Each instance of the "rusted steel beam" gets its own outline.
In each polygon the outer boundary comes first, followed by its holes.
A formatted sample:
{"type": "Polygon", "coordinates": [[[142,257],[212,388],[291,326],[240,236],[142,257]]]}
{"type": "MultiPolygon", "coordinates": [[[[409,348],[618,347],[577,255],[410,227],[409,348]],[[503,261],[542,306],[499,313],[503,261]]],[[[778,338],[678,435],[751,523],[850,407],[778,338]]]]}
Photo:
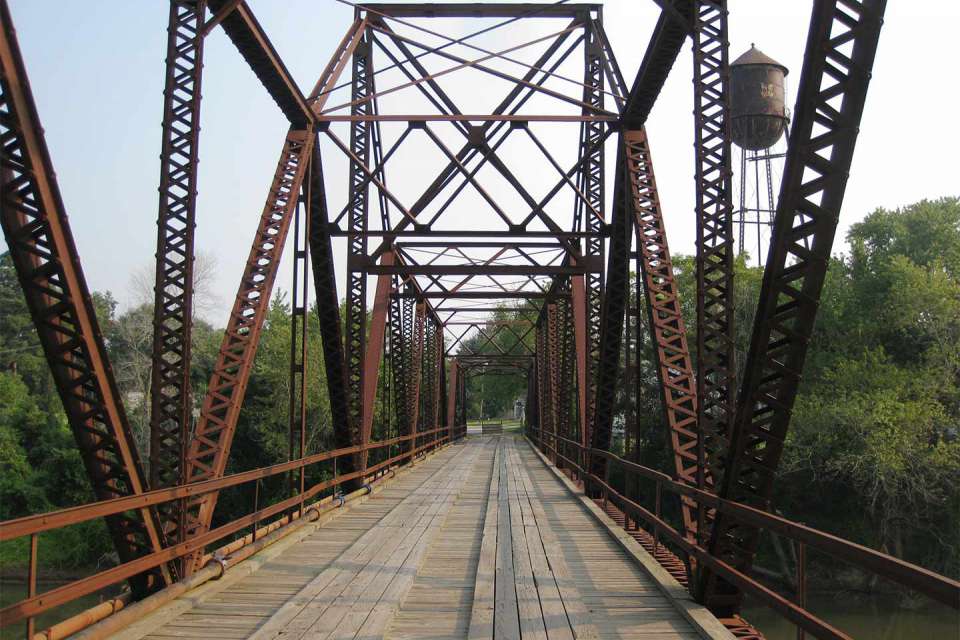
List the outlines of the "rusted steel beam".
{"type": "MultiPolygon", "coordinates": [[[[604,262],[604,239],[597,234],[605,224],[605,169],[603,141],[605,137],[605,126],[599,122],[586,122],[581,125],[580,158],[584,161],[578,177],[579,190],[586,195],[586,200],[577,199],[574,229],[582,228],[594,234],[585,238],[584,262],[604,262]]],[[[584,275],[585,293],[586,359],[584,399],[587,431],[596,434],[598,387],[599,377],[606,375],[602,368],[610,365],[610,360],[602,350],[602,334],[607,329],[602,318],[606,295],[618,296],[619,279],[606,284],[603,269],[584,275]]],[[[593,21],[584,24],[584,75],[583,102],[599,109],[604,108],[604,75],[603,52],[593,21]]],[[[612,266],[617,270],[622,258],[611,253],[612,266]]],[[[611,237],[611,252],[616,241],[614,232],[611,237]]],[[[619,278],[608,272],[607,277],[619,278]]],[[[624,276],[626,264],[624,256],[623,266],[624,276]]],[[[613,363],[615,376],[617,359],[613,363]]]]}
{"type": "Polygon", "coordinates": [[[663,0],[672,3],[671,8],[662,11],[623,109],[622,117],[624,129],[638,130],[645,122],[687,37],[692,21],[694,0],[663,0]],[[678,13],[682,17],[682,21],[676,18],[678,13]]]}
{"type": "Polygon", "coordinates": [[[601,268],[594,266],[568,266],[558,265],[554,266],[525,264],[507,265],[446,265],[442,264],[424,265],[411,264],[401,265],[386,265],[382,264],[369,264],[357,269],[369,274],[394,274],[406,276],[427,275],[462,276],[523,276],[527,275],[540,276],[562,276],[589,273],[601,273],[601,268]]]}
{"type": "MultiPolygon", "coordinates": [[[[674,461],[674,471],[676,479],[692,486],[696,486],[698,435],[696,429],[697,402],[693,366],[687,342],[685,325],[680,307],[648,141],[645,129],[624,131],[625,172],[632,216],[638,245],[637,272],[643,281],[649,325],[654,344],[653,355],[661,390],[661,399],[667,424],[674,461]]],[[[697,519],[695,505],[688,501],[682,504],[684,533],[691,540],[696,539],[697,519]]]]}
{"type": "MultiPolygon", "coordinates": [[[[346,300],[345,337],[345,359],[347,380],[348,424],[339,426],[351,428],[351,442],[358,445],[363,439],[364,376],[367,312],[366,314],[367,274],[348,267],[346,300]]],[[[370,194],[369,184],[374,172],[365,171],[371,152],[371,123],[355,122],[350,124],[350,155],[348,197],[348,227],[350,234],[347,239],[348,261],[367,257],[367,235],[370,194]]],[[[365,32],[352,54],[351,98],[358,100],[371,94],[373,90],[372,50],[369,40],[369,32],[365,32]]],[[[350,112],[355,115],[366,115],[372,113],[372,104],[366,100],[353,106],[350,112]]]]}
{"type": "Polygon", "coordinates": [[[508,122],[517,123],[536,122],[557,123],[586,122],[614,122],[618,120],[618,116],[593,114],[579,115],[568,115],[532,114],[528,115],[506,114],[501,115],[483,114],[421,114],[386,114],[357,116],[349,115],[336,115],[332,114],[316,116],[317,123],[332,122],[347,122],[364,121],[387,122],[508,122]]]}
{"type": "MultiPolygon", "coordinates": [[[[352,445],[347,392],[347,380],[339,299],[337,294],[335,268],[321,155],[318,143],[314,141],[309,170],[309,177],[304,183],[305,197],[308,209],[308,242],[313,274],[319,324],[335,445],[338,449],[352,445]]],[[[345,458],[344,463],[348,465],[344,472],[353,471],[353,461],[345,458]]]]}
{"type": "MultiPolygon", "coordinates": [[[[361,416],[361,440],[359,444],[364,445],[371,441],[380,368],[383,355],[386,326],[392,284],[390,275],[379,275],[377,280],[372,309],[370,315],[370,326],[365,345],[362,378],[363,382],[361,416]]],[[[388,266],[394,259],[394,254],[390,252],[382,255],[381,262],[388,266]]],[[[366,467],[365,457],[361,469],[366,467]]]]}
{"type": "MultiPolygon", "coordinates": [[[[697,247],[696,268],[697,357],[696,374],[698,406],[697,417],[697,487],[713,489],[714,479],[708,467],[708,460],[725,455],[736,404],[734,313],[734,255],[732,213],[730,106],[728,54],[727,0],[695,0],[693,25],[693,83],[694,89],[696,212],[697,247]]],[[[699,542],[705,545],[713,513],[701,511],[698,515],[699,542]]]]}
{"type": "MultiPolygon", "coordinates": [[[[885,0],[814,2],[780,196],[742,385],[728,455],[724,457],[719,496],[761,509],[768,508],[827,268],[858,133],[886,4],[885,0]]],[[[741,571],[750,570],[761,530],[717,515],[710,543],[710,553],[741,571]]],[[[740,588],[709,573],[703,579],[703,600],[714,613],[736,612],[743,600],[740,588]]]]}
{"type": "MultiPolygon", "coordinates": [[[[313,151],[314,136],[312,131],[292,130],[287,135],[232,309],[187,457],[187,482],[221,477],[226,466],[238,418],[249,379],[284,245],[310,156],[313,151]]],[[[208,532],[218,495],[214,493],[188,504],[186,523],[188,538],[208,532]]],[[[194,554],[194,570],[200,554],[194,554]]]]}
{"type": "Polygon", "coordinates": [[[454,427],[456,426],[458,389],[460,373],[460,364],[455,358],[451,358],[449,366],[449,374],[446,381],[447,400],[446,409],[446,423],[451,439],[454,437],[454,427]]]}
{"type": "MultiPolygon", "coordinates": [[[[105,500],[141,494],[147,489],[136,447],[113,374],[55,176],[6,1],[0,1],[0,114],[0,224],[41,344],[96,498],[105,500]]],[[[143,508],[109,516],[105,521],[121,561],[130,561],[162,549],[162,532],[152,510],[143,508]]],[[[155,567],[130,578],[133,591],[139,597],[171,580],[168,572],[155,567]]]]}
{"type": "MultiPolygon", "coordinates": [[[[172,0],[170,5],[166,59],[156,262],[150,408],[149,476],[152,489],[183,483],[187,445],[191,428],[193,406],[190,380],[193,289],[194,240],[203,49],[204,39],[199,31],[205,17],[206,0],[172,0]]],[[[183,541],[183,504],[172,502],[159,506],[158,513],[166,540],[172,542],[183,541]]]]}
{"type": "Polygon", "coordinates": [[[398,18],[520,18],[528,17],[547,18],[573,18],[584,13],[600,10],[602,5],[595,3],[555,3],[550,4],[538,3],[407,3],[386,4],[376,3],[362,5],[361,9],[368,9],[372,12],[398,18]]]}
{"type": "MultiPolygon", "coordinates": [[[[233,10],[223,17],[221,24],[224,31],[250,66],[253,71],[287,118],[294,129],[301,129],[313,122],[313,113],[298,86],[251,10],[245,1],[241,1],[233,10]]],[[[211,10],[218,13],[233,0],[208,0],[211,10]]]]}
{"type": "MultiPolygon", "coordinates": [[[[620,360],[624,317],[628,295],[631,218],[628,214],[628,206],[633,203],[626,200],[633,195],[628,191],[615,192],[611,222],[611,231],[606,278],[607,282],[602,301],[602,307],[598,321],[600,332],[598,348],[599,354],[595,385],[593,390],[595,410],[591,427],[591,441],[594,448],[609,450],[611,445],[613,409],[618,380],[621,374],[620,360]]],[[[618,173],[627,171],[627,148],[623,144],[618,151],[618,173]]],[[[603,462],[597,459],[591,471],[603,476],[603,462]]],[[[620,185],[628,181],[621,180],[620,185]]]]}

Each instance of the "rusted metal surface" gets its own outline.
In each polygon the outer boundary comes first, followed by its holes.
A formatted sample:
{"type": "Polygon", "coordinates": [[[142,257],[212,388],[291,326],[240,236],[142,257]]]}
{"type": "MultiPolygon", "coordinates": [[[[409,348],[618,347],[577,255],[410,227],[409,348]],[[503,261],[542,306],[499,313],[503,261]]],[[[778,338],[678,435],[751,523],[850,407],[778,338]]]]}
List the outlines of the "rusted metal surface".
{"type": "MultiPolygon", "coordinates": [[[[313,146],[313,134],[307,131],[291,130],[287,135],[239,287],[188,453],[186,478],[189,483],[221,476],[225,469],[263,324],[285,241],[313,146]]],[[[188,504],[186,518],[187,538],[199,536],[208,530],[218,495],[210,494],[188,504]]]]}
{"type": "MultiPolygon", "coordinates": [[[[814,3],[778,207],[730,443],[723,466],[719,496],[762,509],[768,508],[826,272],[854,150],[885,9],[885,0],[850,1],[842,3],[814,3]]],[[[741,571],[749,571],[758,542],[759,528],[731,521],[719,514],[710,542],[710,553],[741,571]]],[[[705,603],[717,614],[737,611],[741,601],[741,589],[707,574],[704,578],[705,603]]]]}
{"type": "MultiPolygon", "coordinates": [[[[697,329],[696,390],[697,403],[696,484],[700,489],[713,488],[714,479],[707,462],[724,454],[735,411],[734,253],[732,229],[732,194],[727,9],[726,0],[695,0],[692,27],[695,140],[696,222],[696,325],[697,329]]],[[[713,514],[701,510],[697,513],[699,541],[704,542],[713,514]]]]}
{"type": "MultiPolygon", "coordinates": [[[[204,37],[200,32],[206,13],[206,0],[175,0],[170,3],[167,43],[159,191],[160,195],[154,297],[154,329],[151,365],[149,478],[151,488],[174,486],[184,480],[187,446],[193,419],[193,408],[190,377],[193,300],[194,239],[204,37]]],[[[157,511],[167,542],[183,541],[184,505],[174,502],[162,505],[157,511]]]]}
{"type": "MultiPolygon", "coordinates": [[[[693,368],[670,255],[648,141],[644,129],[624,133],[625,170],[637,242],[637,272],[643,281],[649,325],[655,347],[653,353],[660,385],[661,399],[668,427],[676,477],[681,481],[696,486],[698,463],[697,455],[698,435],[696,427],[697,401],[693,368]]],[[[682,507],[685,536],[696,538],[697,516],[693,504],[685,501],[682,507]]]]}
{"type": "MultiPolygon", "coordinates": [[[[0,194],[0,222],[32,318],[95,495],[102,500],[142,494],[146,484],[130,428],[110,364],[62,200],[6,2],[0,3],[0,127],[2,167],[0,194]]],[[[162,533],[151,509],[143,509],[112,515],[106,522],[120,559],[128,561],[161,549],[162,533]]],[[[153,570],[131,580],[135,593],[142,594],[163,585],[169,577],[166,571],[153,570]]]]}

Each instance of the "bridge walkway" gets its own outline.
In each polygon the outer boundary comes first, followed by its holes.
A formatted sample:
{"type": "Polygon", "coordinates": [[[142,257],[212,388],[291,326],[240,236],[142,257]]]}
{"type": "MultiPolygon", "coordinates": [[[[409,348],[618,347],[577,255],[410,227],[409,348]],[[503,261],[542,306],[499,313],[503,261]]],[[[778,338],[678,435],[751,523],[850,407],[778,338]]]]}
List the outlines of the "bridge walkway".
{"type": "Polygon", "coordinates": [[[228,572],[223,578],[200,587],[116,635],[125,639],[174,640],[188,638],[234,639],[365,638],[591,638],[684,639],[727,636],[713,625],[698,623],[709,615],[688,601],[680,603],[661,573],[645,571],[607,528],[520,437],[508,434],[473,436],[430,456],[365,500],[337,511],[253,556],[254,570],[228,572]]]}

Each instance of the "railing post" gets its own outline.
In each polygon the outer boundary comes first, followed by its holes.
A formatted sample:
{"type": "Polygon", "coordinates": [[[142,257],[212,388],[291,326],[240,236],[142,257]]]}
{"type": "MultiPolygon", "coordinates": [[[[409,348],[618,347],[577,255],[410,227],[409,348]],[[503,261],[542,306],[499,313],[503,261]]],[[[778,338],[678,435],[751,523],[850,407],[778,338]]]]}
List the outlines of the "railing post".
{"type": "MultiPolygon", "coordinates": [[[[796,579],[798,604],[802,609],[806,610],[806,582],[805,559],[806,554],[804,542],[798,542],[797,559],[797,572],[796,579]]],[[[806,636],[805,630],[799,626],[797,628],[797,640],[805,640],[806,636]]]]}
{"type": "Polygon", "coordinates": [[[662,481],[659,477],[656,482],[655,503],[655,513],[657,521],[654,526],[654,553],[657,553],[659,544],[659,529],[660,527],[659,522],[661,519],[661,507],[662,485],[662,481]]]}
{"type": "MultiPolygon", "coordinates": [[[[255,515],[259,510],[259,505],[260,479],[258,478],[255,483],[254,510],[255,515]]],[[[257,536],[257,531],[259,524],[259,517],[256,515],[253,523],[252,540],[254,542],[256,542],[257,536]]]]}
{"type": "MultiPolygon", "coordinates": [[[[32,598],[36,596],[37,592],[38,559],[38,534],[34,533],[30,537],[30,545],[28,571],[28,598],[32,598]]],[[[33,617],[29,616],[26,621],[26,640],[32,640],[35,628],[35,621],[33,617]]]]}

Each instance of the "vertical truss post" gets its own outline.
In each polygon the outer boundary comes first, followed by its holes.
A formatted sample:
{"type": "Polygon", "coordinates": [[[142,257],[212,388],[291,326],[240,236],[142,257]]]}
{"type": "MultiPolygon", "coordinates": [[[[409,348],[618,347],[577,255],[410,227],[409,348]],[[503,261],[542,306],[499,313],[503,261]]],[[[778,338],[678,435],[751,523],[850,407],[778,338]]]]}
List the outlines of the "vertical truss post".
{"type": "MultiPolygon", "coordinates": [[[[0,2],[0,165],[0,224],[41,344],[97,500],[106,500],[140,494],[146,490],[142,468],[101,334],[56,179],[6,2],[0,2]]],[[[161,550],[162,533],[154,512],[144,509],[106,517],[107,527],[122,563],[161,550]]],[[[163,585],[171,579],[165,566],[131,578],[131,585],[137,598],[163,585]]]]}
{"type": "MultiPolygon", "coordinates": [[[[698,407],[697,487],[712,489],[714,482],[707,466],[708,459],[724,455],[735,411],[735,360],[733,290],[734,251],[732,230],[730,108],[727,26],[727,0],[698,0],[695,4],[693,33],[697,246],[696,272],[697,292],[697,367],[696,372],[698,407]]],[[[709,514],[700,513],[698,529],[702,537],[709,532],[700,530],[709,524],[709,514]]]]}
{"type": "MultiPolygon", "coordinates": [[[[411,434],[419,433],[422,422],[421,418],[422,396],[422,377],[425,336],[425,318],[426,306],[424,301],[418,299],[413,307],[411,351],[410,358],[410,378],[414,385],[410,392],[409,414],[411,418],[411,434]]],[[[417,442],[415,438],[411,442],[411,451],[415,450],[417,442]]]]}
{"type": "MultiPolygon", "coordinates": [[[[371,312],[369,333],[366,339],[362,376],[363,382],[362,392],[360,444],[367,445],[371,440],[372,436],[380,369],[383,353],[390,294],[392,286],[392,277],[387,274],[379,274],[377,278],[373,307],[371,312]]],[[[395,254],[391,251],[383,254],[380,261],[382,266],[392,266],[395,261],[395,254]]],[[[361,468],[366,469],[368,456],[366,452],[361,452],[361,468]]]]}
{"type": "MultiPolygon", "coordinates": [[[[696,429],[697,403],[693,369],[671,261],[648,141],[645,129],[625,131],[623,135],[627,195],[633,216],[638,248],[638,277],[642,277],[650,330],[654,341],[653,354],[661,390],[661,398],[667,423],[674,460],[674,473],[677,479],[692,486],[696,485],[698,435],[696,429]]],[[[690,540],[696,540],[696,508],[693,502],[685,497],[682,501],[682,512],[685,535],[690,540]]]]}
{"type": "Polygon", "coordinates": [[[458,361],[452,358],[449,367],[449,374],[446,381],[447,400],[446,409],[446,424],[450,441],[456,437],[456,427],[459,426],[456,421],[457,411],[457,402],[459,379],[460,374],[458,361]]]}
{"type": "MultiPolygon", "coordinates": [[[[433,342],[431,346],[433,350],[434,368],[434,375],[435,379],[433,393],[434,395],[433,428],[438,429],[442,424],[441,419],[444,412],[444,393],[443,393],[445,378],[443,352],[444,354],[443,329],[438,320],[434,317],[433,322],[434,329],[433,342]]],[[[440,438],[439,432],[436,432],[433,437],[435,441],[440,438]]]]}
{"type": "MultiPolygon", "coordinates": [[[[390,340],[390,364],[394,387],[393,387],[398,433],[401,436],[410,434],[411,418],[409,411],[410,402],[409,371],[412,328],[412,312],[407,313],[407,309],[412,309],[412,300],[399,294],[402,283],[400,277],[394,277],[394,292],[391,296],[389,312],[390,340]]],[[[403,443],[400,450],[405,451],[410,443],[403,443]]]]}
{"type": "Polygon", "coordinates": [[[422,378],[421,423],[425,431],[434,429],[433,419],[435,411],[435,363],[433,346],[435,342],[434,333],[434,325],[430,318],[425,318],[424,329],[422,364],[422,378]]]}
{"type": "MultiPolygon", "coordinates": [[[[242,403],[248,383],[284,245],[315,139],[312,131],[292,130],[287,135],[231,312],[187,457],[187,482],[194,482],[223,476],[242,403]]],[[[188,502],[186,518],[187,537],[200,535],[209,529],[218,496],[216,491],[188,502]]],[[[197,569],[202,553],[195,553],[190,568],[197,569]]]]}
{"type": "Polygon", "coordinates": [[[589,447],[592,438],[589,420],[587,399],[588,395],[589,359],[588,351],[586,290],[583,276],[572,276],[571,281],[571,304],[573,317],[575,362],[577,382],[578,430],[581,447],[589,447]]]}
{"type": "MultiPolygon", "coordinates": [[[[293,268],[291,288],[291,332],[289,361],[290,365],[288,416],[288,460],[305,457],[306,448],[307,358],[307,316],[309,269],[308,241],[309,237],[309,220],[305,214],[305,207],[298,205],[295,210],[293,236],[293,268]]],[[[291,494],[298,492],[302,494],[304,489],[305,471],[301,468],[297,474],[299,487],[294,481],[295,474],[291,472],[289,479],[291,494]]]]}
{"type": "MultiPolygon", "coordinates": [[[[560,307],[559,322],[560,332],[558,337],[560,350],[560,409],[558,430],[563,437],[570,439],[575,439],[580,435],[571,427],[576,422],[572,419],[575,396],[573,392],[575,387],[574,372],[575,356],[573,318],[570,298],[566,296],[560,300],[560,307]]],[[[564,286],[565,292],[569,293],[569,281],[564,286]]]]}
{"type": "MultiPolygon", "coordinates": [[[[596,379],[595,416],[591,441],[592,447],[603,450],[609,450],[611,445],[613,408],[620,369],[620,350],[629,279],[630,225],[626,199],[630,193],[622,179],[618,183],[619,189],[615,192],[610,230],[610,243],[607,267],[607,285],[605,289],[601,313],[600,356],[596,379]]],[[[625,172],[623,144],[618,151],[618,172],[625,172]]],[[[596,459],[592,471],[600,477],[603,473],[603,459],[596,459]]]]}
{"type": "MultiPolygon", "coordinates": [[[[348,256],[345,360],[346,364],[349,420],[352,444],[358,444],[362,441],[364,400],[364,369],[366,333],[366,285],[367,275],[360,263],[367,260],[369,195],[369,184],[363,167],[369,166],[372,123],[359,120],[350,124],[350,149],[352,156],[349,169],[348,204],[348,256]]],[[[351,116],[371,116],[371,101],[366,99],[372,93],[371,42],[365,31],[353,52],[353,68],[351,88],[351,116]]]]}
{"type": "MultiPolygon", "coordinates": [[[[586,202],[580,198],[576,200],[583,222],[583,227],[588,233],[584,258],[589,264],[602,264],[604,256],[604,155],[602,145],[598,144],[606,134],[604,122],[593,120],[582,123],[581,132],[580,158],[587,157],[579,176],[581,192],[586,195],[586,202]]],[[[595,408],[597,388],[597,378],[600,373],[600,360],[601,320],[604,291],[604,273],[596,268],[585,275],[585,309],[586,351],[585,384],[581,397],[586,403],[584,411],[588,431],[592,433],[595,423],[595,408]]],[[[594,27],[595,23],[589,20],[584,22],[584,84],[582,102],[597,109],[602,109],[604,105],[604,54],[600,36],[594,27]]],[[[594,111],[585,107],[582,114],[587,115],[594,111]]]]}
{"type": "MultiPolygon", "coordinates": [[[[546,350],[547,368],[546,379],[547,391],[545,395],[548,400],[548,406],[546,411],[549,415],[549,431],[551,438],[550,445],[555,449],[559,446],[557,441],[560,405],[560,380],[558,342],[558,310],[556,301],[549,301],[547,305],[545,346],[546,350]]],[[[556,455],[552,455],[554,462],[556,464],[556,455]]]]}
{"type": "MultiPolygon", "coordinates": [[[[825,278],[877,48],[886,0],[814,2],[779,201],[729,449],[724,464],[719,496],[761,509],[768,507],[825,278]]],[[[759,531],[755,526],[734,522],[718,513],[710,541],[710,553],[741,571],[749,571],[757,546],[759,531]]],[[[739,589],[708,573],[702,578],[704,603],[718,616],[737,612],[743,599],[739,589]]]]}
{"type": "MultiPolygon", "coordinates": [[[[152,355],[149,471],[150,485],[153,489],[175,486],[183,482],[187,447],[192,419],[192,404],[190,378],[195,214],[197,186],[198,147],[204,36],[200,32],[205,21],[206,0],[174,0],[170,2],[164,96],[155,285],[153,351],[152,355]]],[[[179,500],[158,505],[157,510],[168,544],[183,541],[184,503],[179,500]]]]}

